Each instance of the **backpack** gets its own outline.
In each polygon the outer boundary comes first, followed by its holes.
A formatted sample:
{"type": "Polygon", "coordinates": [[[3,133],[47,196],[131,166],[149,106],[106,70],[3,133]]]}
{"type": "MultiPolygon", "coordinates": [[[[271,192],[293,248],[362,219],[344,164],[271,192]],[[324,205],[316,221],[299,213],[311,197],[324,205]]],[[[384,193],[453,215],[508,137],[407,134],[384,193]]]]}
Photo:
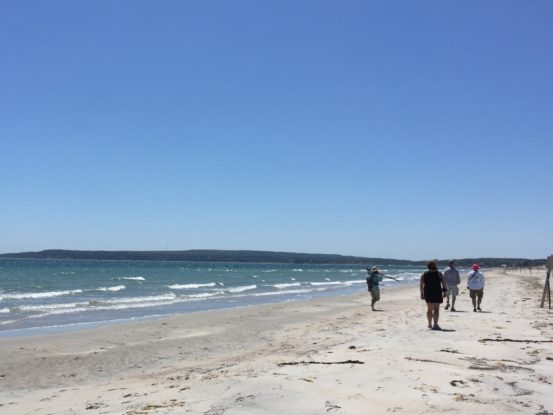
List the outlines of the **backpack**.
{"type": "Polygon", "coordinates": [[[373,287],[372,275],[369,275],[366,280],[368,285],[368,291],[371,291],[373,287]]]}

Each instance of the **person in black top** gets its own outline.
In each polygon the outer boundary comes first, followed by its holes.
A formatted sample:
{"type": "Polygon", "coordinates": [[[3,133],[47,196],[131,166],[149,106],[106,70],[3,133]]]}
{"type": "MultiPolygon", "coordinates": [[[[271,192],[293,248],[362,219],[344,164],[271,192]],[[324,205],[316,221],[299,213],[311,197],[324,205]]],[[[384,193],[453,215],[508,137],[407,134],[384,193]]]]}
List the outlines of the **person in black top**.
{"type": "Polygon", "coordinates": [[[428,270],[421,275],[420,284],[421,299],[426,301],[427,305],[427,310],[428,328],[435,330],[441,330],[438,324],[439,316],[439,311],[440,305],[443,301],[443,296],[447,291],[445,280],[442,273],[437,270],[437,261],[431,261],[427,264],[428,270]]]}

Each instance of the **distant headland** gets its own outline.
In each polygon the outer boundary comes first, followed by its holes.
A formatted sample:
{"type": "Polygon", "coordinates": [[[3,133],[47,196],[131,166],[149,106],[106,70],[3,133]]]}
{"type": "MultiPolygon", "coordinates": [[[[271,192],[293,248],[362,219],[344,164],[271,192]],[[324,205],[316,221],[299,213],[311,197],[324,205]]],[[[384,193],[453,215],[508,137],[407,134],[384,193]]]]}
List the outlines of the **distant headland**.
{"type": "MultiPolygon", "coordinates": [[[[420,266],[426,264],[426,260],[419,261],[383,258],[348,256],[333,254],[318,254],[283,252],[244,250],[191,250],[169,251],[87,251],[51,249],[41,251],[0,254],[0,258],[21,259],[50,259],[83,260],[131,260],[154,261],[179,261],[212,262],[288,263],[295,264],[323,264],[406,265],[420,266]]],[[[492,267],[505,265],[518,267],[527,266],[538,266],[546,264],[546,259],[504,258],[465,258],[455,260],[458,266],[467,266],[473,263],[478,263],[484,267],[492,267]]],[[[450,258],[437,261],[444,266],[450,258]]]]}

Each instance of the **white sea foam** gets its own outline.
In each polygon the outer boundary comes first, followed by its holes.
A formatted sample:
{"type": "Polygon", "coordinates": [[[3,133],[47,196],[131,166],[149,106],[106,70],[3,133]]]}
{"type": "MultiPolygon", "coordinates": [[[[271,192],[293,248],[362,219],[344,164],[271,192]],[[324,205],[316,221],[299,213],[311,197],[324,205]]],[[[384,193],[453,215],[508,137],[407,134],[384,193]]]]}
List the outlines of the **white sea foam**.
{"type": "Polygon", "coordinates": [[[114,292],[126,289],[126,286],[124,285],[117,285],[119,286],[107,287],[102,287],[95,289],[98,291],[107,291],[114,292]]]}
{"type": "Polygon", "coordinates": [[[276,295],[297,294],[307,293],[312,292],[319,291],[322,289],[300,289],[298,290],[284,290],[272,292],[256,293],[252,294],[252,296],[268,296],[276,295]]]}
{"type": "Polygon", "coordinates": [[[214,293],[204,293],[192,294],[184,296],[186,298],[206,298],[219,295],[222,293],[216,292],[214,293]]]}
{"type": "Polygon", "coordinates": [[[50,304],[34,305],[22,306],[18,307],[19,310],[24,311],[37,311],[50,310],[63,309],[74,308],[78,306],[82,306],[86,304],[80,303],[60,303],[58,304],[50,304]]]}
{"type": "Polygon", "coordinates": [[[328,282],[310,282],[310,285],[317,286],[335,285],[339,285],[343,284],[342,282],[338,281],[330,281],[328,282]]]}
{"type": "Polygon", "coordinates": [[[137,276],[139,277],[123,277],[119,279],[126,280],[132,280],[141,281],[145,281],[145,278],[141,276],[137,276]]]}
{"type": "Polygon", "coordinates": [[[186,289],[194,289],[206,287],[215,287],[217,284],[214,282],[210,283],[204,284],[175,284],[168,286],[168,288],[177,290],[186,289]]]}
{"type": "Polygon", "coordinates": [[[257,288],[257,285],[251,285],[247,286],[242,286],[230,288],[226,291],[233,293],[236,293],[245,291],[252,290],[257,288]]]}
{"type": "Polygon", "coordinates": [[[164,301],[169,301],[173,300],[178,297],[172,293],[157,295],[152,296],[134,297],[126,297],[114,299],[106,300],[101,300],[94,303],[97,304],[126,304],[139,303],[144,302],[144,303],[153,301],[157,302],[164,301]]]}
{"type": "Polygon", "coordinates": [[[366,281],[364,280],[350,280],[348,281],[344,281],[343,284],[346,285],[361,284],[366,284],[366,281]]]}
{"type": "Polygon", "coordinates": [[[303,269],[299,268],[298,269],[294,269],[291,271],[296,272],[303,272],[303,269]]]}
{"type": "Polygon", "coordinates": [[[77,303],[55,304],[36,306],[22,306],[20,309],[24,311],[29,311],[44,312],[39,314],[28,316],[30,318],[38,318],[45,315],[55,315],[104,310],[120,310],[134,308],[150,307],[170,304],[178,302],[177,298],[173,293],[164,295],[139,297],[122,298],[108,301],[91,301],[87,303],[77,303]]]}
{"type": "Polygon", "coordinates": [[[0,311],[0,313],[9,313],[11,310],[8,308],[1,308],[0,311]]]}
{"type": "Polygon", "coordinates": [[[82,293],[81,288],[76,290],[54,291],[49,292],[27,293],[18,293],[4,294],[0,297],[0,301],[7,299],[27,299],[32,298],[30,299],[48,298],[60,296],[73,294],[82,293]]]}
{"type": "Polygon", "coordinates": [[[297,286],[301,286],[301,283],[297,282],[295,283],[287,283],[277,284],[271,285],[274,287],[278,289],[280,289],[297,286]]]}

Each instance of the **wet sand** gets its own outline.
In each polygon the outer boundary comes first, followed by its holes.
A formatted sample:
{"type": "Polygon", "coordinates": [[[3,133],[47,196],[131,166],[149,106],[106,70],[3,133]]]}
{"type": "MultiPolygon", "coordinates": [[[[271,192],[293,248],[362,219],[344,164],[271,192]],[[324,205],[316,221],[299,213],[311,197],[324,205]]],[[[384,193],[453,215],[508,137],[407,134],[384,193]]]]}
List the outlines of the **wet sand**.
{"type": "Polygon", "coordinates": [[[474,313],[463,282],[455,313],[441,309],[441,332],[427,329],[425,303],[420,300],[418,287],[383,288],[377,312],[370,311],[370,299],[365,290],[353,296],[213,311],[60,334],[0,339],[0,413],[13,414],[303,414],[424,414],[428,413],[521,414],[553,414],[553,311],[539,308],[546,273],[501,273],[484,270],[487,278],[482,313],[474,313]]]}

